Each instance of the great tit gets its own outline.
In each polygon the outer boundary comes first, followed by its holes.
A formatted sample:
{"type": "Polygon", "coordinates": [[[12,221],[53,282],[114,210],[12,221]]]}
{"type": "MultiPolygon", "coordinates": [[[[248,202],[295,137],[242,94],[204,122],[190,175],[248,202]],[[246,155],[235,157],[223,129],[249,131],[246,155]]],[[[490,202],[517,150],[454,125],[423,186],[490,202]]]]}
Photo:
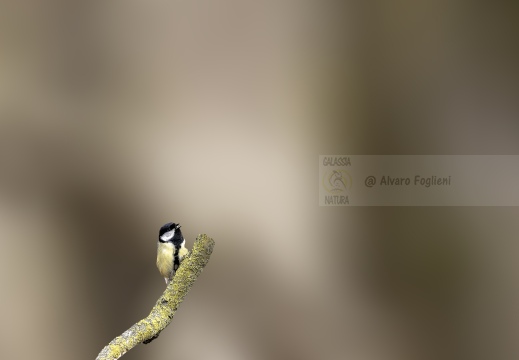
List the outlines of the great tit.
{"type": "Polygon", "coordinates": [[[170,223],[165,224],[160,228],[157,246],[157,257],[156,264],[160,273],[165,279],[166,285],[170,282],[184,257],[189,253],[185,245],[185,240],[180,229],[180,224],[170,223]]]}

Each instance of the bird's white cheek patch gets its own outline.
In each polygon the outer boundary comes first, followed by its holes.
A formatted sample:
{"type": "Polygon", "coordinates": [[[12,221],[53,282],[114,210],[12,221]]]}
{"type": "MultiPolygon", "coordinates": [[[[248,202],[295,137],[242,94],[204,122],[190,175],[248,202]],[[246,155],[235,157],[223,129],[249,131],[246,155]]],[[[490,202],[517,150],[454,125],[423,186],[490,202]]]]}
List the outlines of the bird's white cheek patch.
{"type": "Polygon", "coordinates": [[[166,241],[167,241],[173,238],[174,234],[174,232],[176,231],[172,230],[170,231],[169,231],[165,233],[161,236],[161,240],[166,241]]]}

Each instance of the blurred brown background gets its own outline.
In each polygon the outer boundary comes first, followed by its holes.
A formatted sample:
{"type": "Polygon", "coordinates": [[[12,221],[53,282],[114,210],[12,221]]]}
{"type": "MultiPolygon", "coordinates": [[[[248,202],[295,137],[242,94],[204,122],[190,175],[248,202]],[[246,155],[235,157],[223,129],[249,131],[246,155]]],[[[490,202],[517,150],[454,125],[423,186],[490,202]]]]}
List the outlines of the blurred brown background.
{"type": "Polygon", "coordinates": [[[132,349],[124,359],[518,359],[519,304],[517,274],[519,215],[517,208],[318,208],[318,154],[519,154],[517,7],[513,2],[423,1],[218,1],[90,1],[3,1],[0,6],[0,256],[1,304],[0,357],[4,359],[93,359],[109,341],[147,314],[165,286],[154,265],[158,227],[168,221],[181,222],[189,247],[198,233],[207,233],[217,241],[211,261],[171,324],[153,344],[132,349]]]}

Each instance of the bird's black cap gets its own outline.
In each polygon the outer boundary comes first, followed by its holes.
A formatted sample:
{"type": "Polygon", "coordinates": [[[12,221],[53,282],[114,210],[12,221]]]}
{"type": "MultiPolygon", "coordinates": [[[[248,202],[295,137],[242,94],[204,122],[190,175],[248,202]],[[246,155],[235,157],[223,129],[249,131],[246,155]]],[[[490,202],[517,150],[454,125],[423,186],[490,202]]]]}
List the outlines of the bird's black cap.
{"type": "Polygon", "coordinates": [[[176,223],[169,222],[162,226],[159,231],[159,236],[161,236],[165,233],[174,229],[181,226],[178,224],[174,224],[176,223]]]}

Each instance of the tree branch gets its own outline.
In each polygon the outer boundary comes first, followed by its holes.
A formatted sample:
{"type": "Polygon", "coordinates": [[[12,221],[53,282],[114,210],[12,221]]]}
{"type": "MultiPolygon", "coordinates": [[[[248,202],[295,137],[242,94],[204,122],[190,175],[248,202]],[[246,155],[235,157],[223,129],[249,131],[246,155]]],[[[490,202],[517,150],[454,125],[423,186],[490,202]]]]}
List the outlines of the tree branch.
{"type": "Polygon", "coordinates": [[[135,346],[142,342],[148,343],[157,337],[170,323],[178,307],[208,262],[214,247],[214,240],[204,234],[198,236],[194,244],[192,253],[185,257],[175,275],[160,298],[158,300],[148,316],[135,324],[122,334],[110,342],[97,356],[96,360],[113,360],[118,359],[135,346]]]}

